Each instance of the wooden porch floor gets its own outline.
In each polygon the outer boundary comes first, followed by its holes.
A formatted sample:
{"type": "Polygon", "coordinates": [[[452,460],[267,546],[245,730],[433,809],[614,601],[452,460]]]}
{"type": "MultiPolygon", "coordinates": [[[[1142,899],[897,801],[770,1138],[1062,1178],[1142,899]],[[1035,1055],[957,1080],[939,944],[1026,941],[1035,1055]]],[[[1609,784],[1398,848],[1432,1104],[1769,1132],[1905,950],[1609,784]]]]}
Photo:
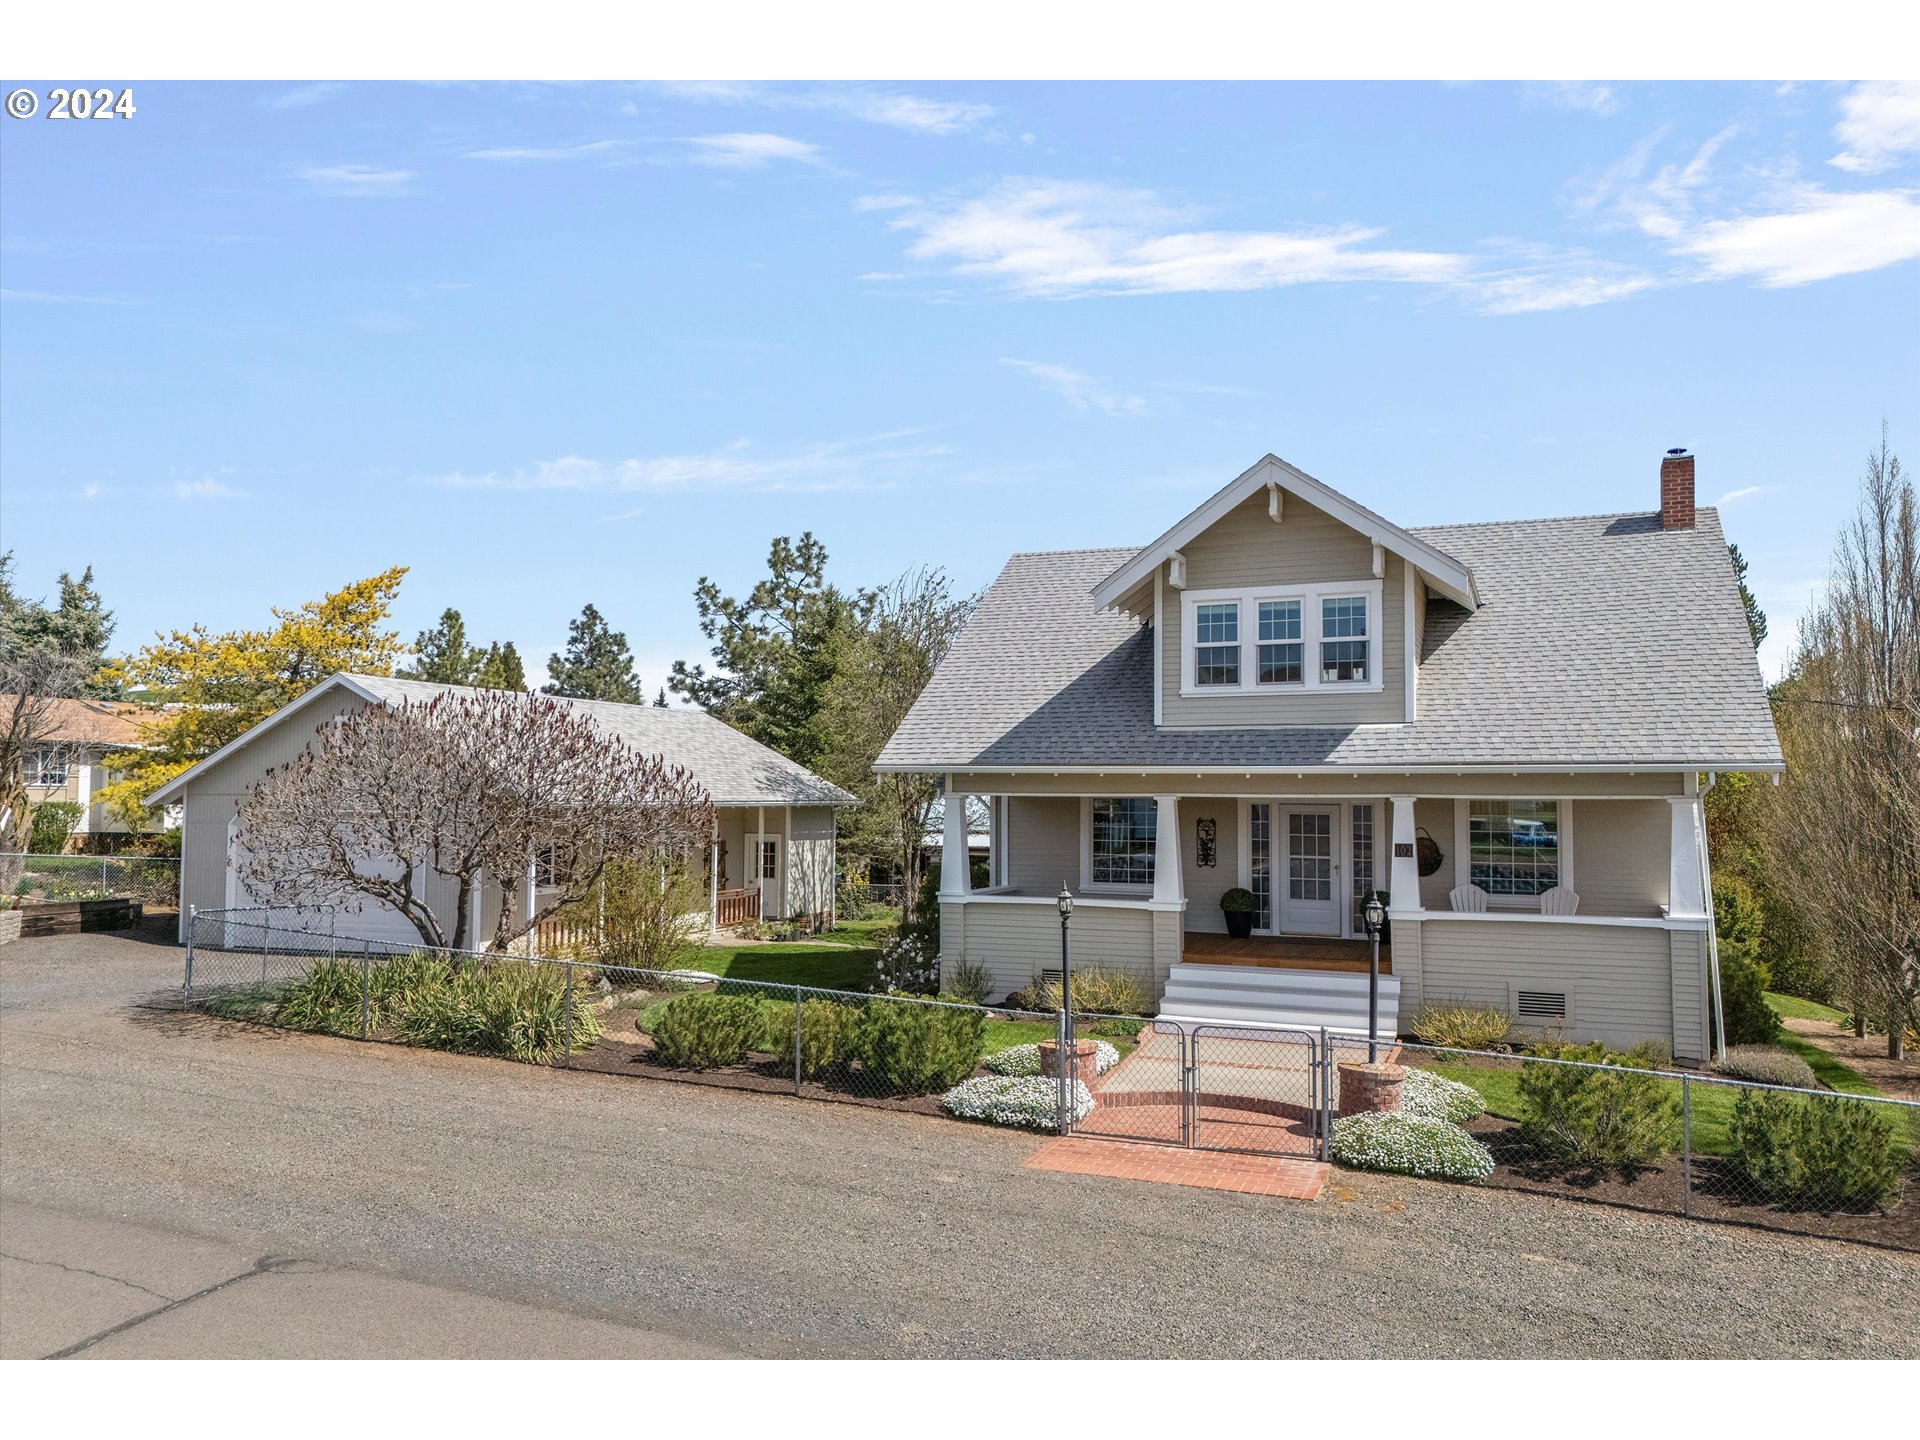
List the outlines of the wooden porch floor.
{"type": "MultiPolygon", "coordinates": [[[[1220,933],[1186,932],[1183,937],[1183,962],[1213,965],[1242,965],[1270,968],[1366,973],[1370,962],[1370,944],[1368,940],[1307,937],[1249,937],[1242,940],[1220,933]]],[[[1390,945],[1381,945],[1381,973],[1392,974],[1390,945]]]]}

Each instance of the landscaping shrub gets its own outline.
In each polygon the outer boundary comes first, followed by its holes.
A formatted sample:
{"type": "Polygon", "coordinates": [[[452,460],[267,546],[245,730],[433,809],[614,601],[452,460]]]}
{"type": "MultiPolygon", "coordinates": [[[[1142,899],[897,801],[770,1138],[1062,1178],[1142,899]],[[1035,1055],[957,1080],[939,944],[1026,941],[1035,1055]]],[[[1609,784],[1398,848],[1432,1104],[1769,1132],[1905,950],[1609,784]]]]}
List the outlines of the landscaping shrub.
{"type": "MultiPolygon", "coordinates": [[[[566,976],[562,967],[502,962],[468,964],[437,979],[425,966],[417,968],[413,988],[400,992],[397,1028],[409,1045],[509,1058],[528,1063],[549,1063],[567,1054],[568,1025],[566,976]]],[[[573,1052],[590,1048],[604,1032],[599,1012],[576,986],[570,1027],[573,1052]]]]}
{"type": "MultiPolygon", "coordinates": [[[[1083,969],[1075,966],[1071,978],[1071,999],[1075,1012],[1113,1015],[1144,1016],[1152,1007],[1145,988],[1135,976],[1128,972],[1107,967],[1094,966],[1083,969]]],[[[1057,1012],[1061,1006],[1058,982],[1046,981],[1034,988],[1034,1009],[1057,1012]]]]}
{"type": "MultiPolygon", "coordinates": [[[[1011,1076],[1036,1076],[1042,1073],[1038,1043],[1030,1043],[1010,1047],[986,1058],[983,1066],[997,1074],[1011,1076]]],[[[1119,1062],[1119,1051],[1113,1046],[1103,1041],[1095,1040],[1096,1074],[1104,1074],[1119,1062]]]]}
{"type": "Polygon", "coordinates": [[[751,995],[704,993],[679,996],[646,1017],[661,1062],[674,1067],[707,1069],[739,1063],[762,1039],[765,1023],[762,999],[751,995]]]}
{"type": "Polygon", "coordinates": [[[371,967],[368,978],[370,1025],[375,1028],[398,1026],[410,1004],[419,1002],[429,990],[450,984],[451,968],[444,958],[417,951],[393,957],[371,967]]]}
{"type": "Polygon", "coordinates": [[[939,957],[937,938],[930,942],[924,932],[903,926],[896,930],[878,932],[873,987],[883,993],[933,994],[939,983],[939,957]]]}
{"type": "Polygon", "coordinates": [[[856,1047],[865,1075],[886,1093],[925,1094],[951,1087],[971,1074],[978,1065],[983,1044],[985,1015],[980,1010],[894,1000],[874,1000],[867,1005],[857,1026],[856,1047]]]}
{"type": "Polygon", "coordinates": [[[63,852],[85,811],[85,807],[76,802],[52,799],[35,806],[29,816],[28,853],[44,855],[57,855],[63,852]]]}
{"type": "Polygon", "coordinates": [[[1893,1196],[1908,1159],[1908,1145],[1890,1109],[1850,1098],[1825,1101],[1761,1090],[1745,1090],[1736,1098],[1729,1124],[1730,1145],[1738,1168],[1766,1197],[1781,1204],[1856,1210],[1880,1206],[1893,1196]]]}
{"type": "Polygon", "coordinates": [[[1414,1020],[1412,1033],[1427,1044],[1441,1047],[1474,1050],[1486,1049],[1504,1039],[1511,1028],[1511,1019],[1505,1012],[1460,1001],[1435,1000],[1424,1004],[1414,1020]]]}
{"type": "Polygon", "coordinates": [[[1598,1043],[1581,1046],[1540,1046],[1537,1052],[1548,1058],[1625,1067],[1613,1070],[1589,1069],[1570,1064],[1527,1064],[1516,1082],[1523,1106],[1522,1133],[1553,1158],[1569,1166],[1599,1170],[1626,1170],[1651,1164],[1679,1144],[1679,1103],[1669,1083],[1650,1073],[1634,1057],[1612,1054],[1598,1043]]]}
{"type": "Polygon", "coordinates": [[[1145,1022],[1138,1018],[1122,1018],[1117,1017],[1097,1020],[1086,1026],[1086,1033],[1092,1036],[1117,1038],[1132,1041],[1139,1035],[1145,1022]]]}
{"type": "MultiPolygon", "coordinates": [[[[948,1112],[960,1118],[986,1121],[995,1124],[1047,1131],[1057,1130],[1059,1092],[1057,1079],[1002,1075],[989,1075],[966,1080],[947,1092],[941,1103],[948,1112]]],[[[1072,1098],[1073,1120],[1083,1119],[1095,1108],[1092,1094],[1084,1083],[1074,1080],[1072,1098]]]]}
{"type": "Polygon", "coordinates": [[[1473,1181],[1483,1179],[1493,1171],[1494,1162],[1487,1148],[1455,1124],[1442,1119],[1399,1111],[1360,1113],[1335,1120],[1331,1133],[1331,1156],[1336,1162],[1350,1167],[1433,1178],[1473,1181]]]}
{"type": "Polygon", "coordinates": [[[1405,1114],[1438,1119],[1461,1125],[1484,1113],[1484,1103],[1478,1091],[1471,1086],[1423,1069],[1408,1066],[1401,1090],[1400,1111],[1405,1114]]]}
{"type": "Polygon", "coordinates": [[[322,959],[314,962],[306,975],[285,988],[273,1016],[273,1024],[302,1031],[356,1036],[360,1033],[362,981],[359,965],[348,962],[322,959]]]}
{"type": "Polygon", "coordinates": [[[1765,1084],[1810,1089],[1816,1088],[1816,1076],[1810,1065],[1798,1055],[1777,1046],[1749,1045],[1730,1047],[1718,1068],[1722,1073],[1737,1078],[1765,1084]]]}
{"type": "Polygon", "coordinates": [[[843,1071],[855,1057],[860,1011],[857,1006],[821,998],[802,1001],[800,1012],[801,1028],[801,1073],[804,1079],[813,1079],[843,1071]]]}
{"type": "Polygon", "coordinates": [[[1720,955],[1721,1005],[1728,1045],[1766,1045],[1776,1041],[1780,1028],[1778,1017],[1765,1000],[1767,975],[1758,962],[1745,959],[1723,948],[1720,955]]]}
{"type": "Polygon", "coordinates": [[[940,978],[942,992],[954,999],[977,1005],[985,1005],[990,995],[993,982],[991,973],[986,967],[962,958],[950,965],[941,965],[940,978]]]}

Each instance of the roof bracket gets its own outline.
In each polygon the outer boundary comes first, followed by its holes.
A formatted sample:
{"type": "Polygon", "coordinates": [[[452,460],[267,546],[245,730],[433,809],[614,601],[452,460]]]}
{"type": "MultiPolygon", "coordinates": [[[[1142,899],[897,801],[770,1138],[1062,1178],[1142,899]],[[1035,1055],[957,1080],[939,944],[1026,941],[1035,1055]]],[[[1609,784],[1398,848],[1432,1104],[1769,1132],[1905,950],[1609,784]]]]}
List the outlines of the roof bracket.
{"type": "Polygon", "coordinates": [[[1169,568],[1168,579],[1170,585],[1176,589],[1185,589],[1187,580],[1186,558],[1182,552],[1174,551],[1168,557],[1169,568]]]}
{"type": "Polygon", "coordinates": [[[1385,573],[1385,550],[1383,544],[1376,540],[1371,546],[1371,565],[1374,578],[1383,580],[1385,573]]]}
{"type": "Polygon", "coordinates": [[[1269,482],[1266,487],[1268,498],[1268,517],[1275,523],[1281,523],[1283,518],[1284,488],[1276,482],[1269,482]]]}

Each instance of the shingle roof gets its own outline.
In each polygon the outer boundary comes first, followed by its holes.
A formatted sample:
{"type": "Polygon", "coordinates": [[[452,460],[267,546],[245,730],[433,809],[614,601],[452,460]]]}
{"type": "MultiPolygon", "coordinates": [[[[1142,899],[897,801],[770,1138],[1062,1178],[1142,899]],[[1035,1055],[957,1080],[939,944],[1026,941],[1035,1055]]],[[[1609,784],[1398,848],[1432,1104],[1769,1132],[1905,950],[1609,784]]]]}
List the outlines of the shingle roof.
{"type": "MultiPolygon", "coordinates": [[[[858,803],[853,795],[697,708],[667,708],[575,699],[561,702],[588,714],[599,727],[644,754],[656,754],[692,772],[717,805],[736,806],[797,804],[834,805],[858,803]]],[[[418,681],[356,674],[342,678],[389,703],[426,699],[460,687],[418,681]]]]}
{"type": "MultiPolygon", "coordinates": [[[[77,698],[59,698],[39,702],[45,707],[44,722],[35,728],[50,742],[93,745],[124,749],[142,748],[145,743],[143,722],[159,716],[158,708],[122,702],[77,698]]],[[[0,695],[0,709],[10,709],[11,695],[0,695]]]]}
{"type": "Polygon", "coordinates": [[[1412,532],[1471,566],[1482,605],[1471,613],[1447,600],[1429,601],[1414,724],[1162,730],[1153,725],[1151,631],[1122,612],[1093,610],[1092,588],[1136,552],[1130,549],[1019,554],[1011,559],[879,760],[886,769],[985,769],[1044,766],[1454,769],[1520,767],[1775,768],[1782,760],[1716,511],[1700,509],[1695,529],[1663,531],[1656,513],[1433,527],[1412,532]]]}

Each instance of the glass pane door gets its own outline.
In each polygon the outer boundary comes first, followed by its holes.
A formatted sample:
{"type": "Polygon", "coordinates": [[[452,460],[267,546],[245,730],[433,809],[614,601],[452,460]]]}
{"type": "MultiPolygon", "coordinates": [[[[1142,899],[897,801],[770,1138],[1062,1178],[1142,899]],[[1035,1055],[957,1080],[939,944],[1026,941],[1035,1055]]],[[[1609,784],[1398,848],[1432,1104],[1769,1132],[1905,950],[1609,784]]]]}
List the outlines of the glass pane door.
{"type": "Polygon", "coordinates": [[[1296,901],[1324,901],[1332,898],[1332,815],[1325,811],[1289,812],[1288,897],[1296,901]]]}
{"type": "Polygon", "coordinates": [[[1376,887],[1374,875],[1374,806],[1370,803],[1362,804],[1356,803],[1351,808],[1352,852],[1352,930],[1355,935],[1365,934],[1364,906],[1376,887]]]}
{"type": "Polygon", "coordinates": [[[1273,927],[1272,806],[1265,803],[1250,804],[1250,889],[1256,900],[1255,930],[1271,931],[1273,927]]]}

